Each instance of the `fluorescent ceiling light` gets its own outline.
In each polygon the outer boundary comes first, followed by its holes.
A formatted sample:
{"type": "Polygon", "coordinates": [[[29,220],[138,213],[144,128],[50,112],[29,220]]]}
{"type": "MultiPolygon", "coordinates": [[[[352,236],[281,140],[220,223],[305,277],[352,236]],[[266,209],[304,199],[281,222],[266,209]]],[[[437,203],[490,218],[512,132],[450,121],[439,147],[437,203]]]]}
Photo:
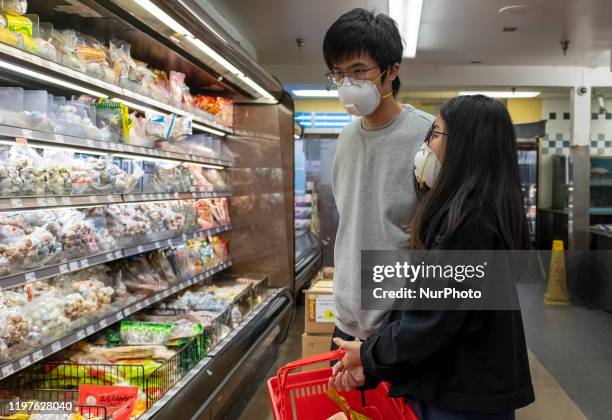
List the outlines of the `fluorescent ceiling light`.
{"type": "Polygon", "coordinates": [[[338,97],[338,90],[316,89],[296,89],[291,92],[297,97],[312,98],[334,98],[338,97]]]}
{"type": "Polygon", "coordinates": [[[226,69],[228,72],[237,77],[263,97],[276,103],[276,99],[268,92],[247,76],[227,60],[191,33],[184,27],[149,0],[134,0],[145,10],[185,39],[194,46],[203,52],[213,60],[226,69]]]}
{"type": "Polygon", "coordinates": [[[10,63],[4,61],[0,61],[0,67],[7,69],[22,75],[26,75],[38,80],[49,83],[83,93],[96,97],[103,98],[107,97],[107,95],[85,87],[47,75],[10,63]]]}
{"type": "Polygon", "coordinates": [[[423,0],[389,0],[389,15],[397,22],[400,33],[405,42],[403,54],[403,57],[414,58],[416,55],[420,24],[422,13],[423,0]]]}
{"type": "Polygon", "coordinates": [[[195,123],[192,123],[192,127],[197,129],[221,136],[225,136],[227,134],[223,132],[206,126],[195,123]]]}
{"type": "Polygon", "coordinates": [[[458,95],[483,95],[495,98],[531,98],[539,96],[542,93],[538,91],[514,91],[516,92],[508,91],[461,91],[458,95]]]}

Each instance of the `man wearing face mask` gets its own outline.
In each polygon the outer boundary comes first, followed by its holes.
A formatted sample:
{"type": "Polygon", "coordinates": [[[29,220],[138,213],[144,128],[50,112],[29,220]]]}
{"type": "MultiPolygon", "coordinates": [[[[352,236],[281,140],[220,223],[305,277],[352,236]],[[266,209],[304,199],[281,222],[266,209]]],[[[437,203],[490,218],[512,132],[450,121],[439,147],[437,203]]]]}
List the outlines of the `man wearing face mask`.
{"type": "Polygon", "coordinates": [[[339,214],[339,224],[335,246],[334,298],[336,321],[334,336],[347,340],[358,338],[363,340],[378,330],[388,316],[388,311],[362,311],[360,298],[361,250],[393,250],[407,247],[409,238],[406,229],[412,218],[416,203],[416,196],[413,180],[414,159],[435,118],[408,105],[404,106],[396,99],[400,86],[399,73],[403,49],[401,37],[396,24],[390,17],[360,9],[354,9],[340,17],[326,33],[323,45],[324,58],[330,71],[327,75],[332,85],[337,86],[340,101],[349,113],[358,117],[343,129],[339,136],[333,168],[333,191],[339,214]]]}

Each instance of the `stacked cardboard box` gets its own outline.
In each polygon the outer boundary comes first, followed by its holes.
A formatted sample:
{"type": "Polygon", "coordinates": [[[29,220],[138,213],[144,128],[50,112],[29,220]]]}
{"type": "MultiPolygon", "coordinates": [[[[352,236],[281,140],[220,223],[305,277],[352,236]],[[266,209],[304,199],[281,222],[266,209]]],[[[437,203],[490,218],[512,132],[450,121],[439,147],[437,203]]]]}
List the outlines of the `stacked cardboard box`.
{"type": "MultiPolygon", "coordinates": [[[[326,352],[330,350],[331,340],[334,327],[334,312],[332,287],[333,275],[333,267],[323,267],[311,284],[310,288],[305,291],[305,332],[302,337],[302,357],[307,357],[326,352]]],[[[319,368],[323,365],[317,365],[310,368],[319,368]]]]}

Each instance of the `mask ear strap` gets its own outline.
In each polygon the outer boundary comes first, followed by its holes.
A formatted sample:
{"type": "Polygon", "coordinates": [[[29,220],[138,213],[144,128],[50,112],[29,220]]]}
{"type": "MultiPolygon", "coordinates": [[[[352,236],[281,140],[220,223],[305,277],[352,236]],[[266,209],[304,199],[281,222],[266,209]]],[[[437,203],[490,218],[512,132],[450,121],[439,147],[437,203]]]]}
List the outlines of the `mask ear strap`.
{"type": "Polygon", "coordinates": [[[423,165],[419,174],[419,182],[421,189],[422,189],[425,182],[423,175],[429,159],[431,157],[431,153],[429,153],[425,159],[425,161],[423,165]]]}
{"type": "Polygon", "coordinates": [[[389,92],[389,93],[381,97],[381,100],[383,100],[389,97],[393,94],[393,92],[389,92]]]}

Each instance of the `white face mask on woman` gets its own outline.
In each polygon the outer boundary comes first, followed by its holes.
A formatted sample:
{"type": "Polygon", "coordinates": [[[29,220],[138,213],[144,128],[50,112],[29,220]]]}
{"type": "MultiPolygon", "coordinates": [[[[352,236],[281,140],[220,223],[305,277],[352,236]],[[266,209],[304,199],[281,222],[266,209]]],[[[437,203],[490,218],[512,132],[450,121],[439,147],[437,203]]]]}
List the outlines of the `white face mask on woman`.
{"type": "MultiPolygon", "coordinates": [[[[391,96],[393,92],[387,93],[382,99],[378,89],[374,81],[370,80],[365,80],[357,82],[346,81],[346,77],[338,87],[338,96],[340,101],[348,113],[357,116],[366,116],[372,114],[379,107],[381,100],[391,96]]],[[[382,76],[386,71],[380,74],[375,80],[382,76]]]]}
{"type": "Polygon", "coordinates": [[[430,188],[432,188],[441,166],[441,163],[431,148],[424,142],[415,155],[414,160],[415,169],[414,170],[414,174],[417,181],[421,187],[425,184],[430,188]]]}

